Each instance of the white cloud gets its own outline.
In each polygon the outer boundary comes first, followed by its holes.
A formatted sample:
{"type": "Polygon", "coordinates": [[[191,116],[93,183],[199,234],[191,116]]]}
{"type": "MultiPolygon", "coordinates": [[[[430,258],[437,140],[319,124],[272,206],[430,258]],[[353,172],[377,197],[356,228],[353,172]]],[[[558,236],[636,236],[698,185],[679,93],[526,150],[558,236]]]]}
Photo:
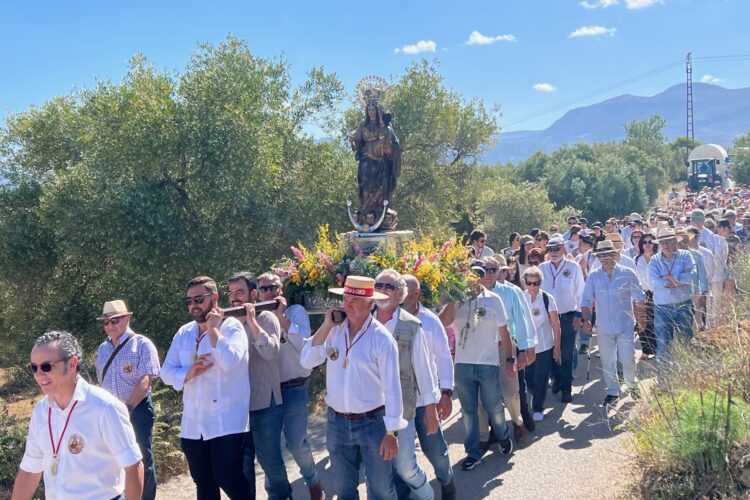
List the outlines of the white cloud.
{"type": "Polygon", "coordinates": [[[617,0],[599,0],[595,2],[590,2],[586,0],[582,0],[578,5],[588,10],[600,8],[605,8],[613,6],[618,4],[620,2],[617,0]]]}
{"type": "Polygon", "coordinates": [[[715,84],[722,82],[723,81],[719,78],[709,74],[705,74],[707,75],[703,75],[700,79],[700,82],[704,83],[715,84]]]}
{"type": "Polygon", "coordinates": [[[634,10],[639,9],[647,8],[657,4],[663,4],[663,0],[625,0],[628,9],[634,10]]]}
{"type": "Polygon", "coordinates": [[[533,89],[542,92],[548,92],[546,93],[552,92],[556,90],[556,87],[551,84],[547,83],[538,83],[534,85],[533,84],[533,89]]]}
{"type": "Polygon", "coordinates": [[[477,31],[472,31],[469,38],[466,43],[466,45],[490,45],[500,41],[505,42],[515,42],[516,40],[515,36],[511,34],[500,35],[494,36],[487,36],[477,31]]]}
{"type": "Polygon", "coordinates": [[[607,35],[614,36],[617,28],[607,28],[600,26],[583,26],[573,32],[568,36],[571,38],[589,36],[598,36],[607,35]]]}
{"type": "Polygon", "coordinates": [[[402,53],[411,55],[426,52],[435,52],[437,48],[437,44],[431,40],[421,40],[415,44],[405,45],[401,48],[397,48],[393,51],[396,53],[402,53]]]}

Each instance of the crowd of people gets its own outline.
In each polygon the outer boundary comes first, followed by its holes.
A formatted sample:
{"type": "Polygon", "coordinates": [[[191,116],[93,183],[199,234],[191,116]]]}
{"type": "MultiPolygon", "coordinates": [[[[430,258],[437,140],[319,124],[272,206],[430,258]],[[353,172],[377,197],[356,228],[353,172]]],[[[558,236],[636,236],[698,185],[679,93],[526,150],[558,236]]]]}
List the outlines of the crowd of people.
{"type": "Polygon", "coordinates": [[[571,216],[563,233],[557,225],[509,235],[507,247],[496,253],[486,245],[488,235],[479,229],[470,234],[472,283],[467,299],[432,311],[420,304],[420,280],[388,268],[375,276],[348,276],[343,287],[328,290],[341,297],[341,306],[329,309],[314,334],[305,308],[287,303],[278,275],[237,272],[225,283],[230,303],[241,311],[229,317],[219,305],[219,284],[203,275],[186,283],[184,303],[193,320],[179,328],[161,364],[155,344],[129,326],[133,313],[121,299],[106,302],[99,320],[106,336],[96,355],[97,387],[79,376],[82,353],[76,338],[66,331],[49,331],[37,339],[28,366],[45,397],[33,409],[26,448],[11,498],[30,499],[43,476],[47,498],[154,499],[157,489],[151,438],[155,418],[150,385],[156,377],[184,394],[180,440],[199,499],[219,499],[221,490],[231,499],[255,499],[255,460],[264,472],[264,487],[270,499],[291,499],[292,491],[282,452],[282,441],[292,456],[314,500],[334,495],[341,499],[358,498],[359,470],[364,468],[368,497],[432,499],[436,495],[417,459],[417,443],[434,470],[443,499],[455,499],[454,471],[442,425],[451,413],[455,390],[462,414],[465,456],[456,467],[465,472],[476,468],[494,443],[506,457],[544,418],[548,393],[569,404],[578,356],[588,352],[595,331],[606,389],[605,407],[624,397],[638,398],[637,362],[668,357],[672,343],[718,323],[736,294],[737,264],[750,235],[750,191],[743,189],[714,189],[681,195],[673,190],[665,206],[603,222],[571,216]],[[332,468],[332,483],[323,491],[307,436],[309,387],[312,370],[325,363],[327,423],[326,445],[332,468]],[[276,301],[276,309],[257,311],[255,303],[276,301]]]}

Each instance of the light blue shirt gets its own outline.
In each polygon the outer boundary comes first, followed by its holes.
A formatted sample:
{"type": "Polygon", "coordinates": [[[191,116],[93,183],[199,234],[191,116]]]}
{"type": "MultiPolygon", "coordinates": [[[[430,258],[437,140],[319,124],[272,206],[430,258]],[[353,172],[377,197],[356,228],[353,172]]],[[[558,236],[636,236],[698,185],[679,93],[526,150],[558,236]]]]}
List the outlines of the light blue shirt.
{"type": "Polygon", "coordinates": [[[677,250],[671,259],[666,259],[662,252],[652,257],[649,263],[649,275],[654,294],[653,298],[655,305],[670,305],[682,303],[692,299],[696,268],[695,262],[690,252],[686,250],[677,250]],[[663,277],[671,274],[681,286],[674,288],[666,288],[671,282],[663,277]]]}
{"type": "Polygon", "coordinates": [[[694,289],[693,293],[697,295],[703,295],[708,294],[710,285],[708,280],[707,273],[701,252],[699,249],[688,249],[692,255],[696,265],[696,273],[694,283],[694,289]]]}
{"type": "Polygon", "coordinates": [[[515,339],[519,350],[525,350],[534,347],[534,337],[535,329],[532,317],[530,307],[520,288],[513,285],[496,283],[492,291],[500,296],[508,317],[508,327],[510,335],[515,339]]]}
{"type": "Polygon", "coordinates": [[[632,330],[635,323],[632,301],[643,302],[646,298],[637,275],[634,271],[619,264],[615,264],[611,279],[605,270],[601,268],[594,271],[589,275],[584,287],[581,307],[591,308],[595,303],[596,309],[596,326],[598,334],[607,334],[626,333],[632,330]]]}

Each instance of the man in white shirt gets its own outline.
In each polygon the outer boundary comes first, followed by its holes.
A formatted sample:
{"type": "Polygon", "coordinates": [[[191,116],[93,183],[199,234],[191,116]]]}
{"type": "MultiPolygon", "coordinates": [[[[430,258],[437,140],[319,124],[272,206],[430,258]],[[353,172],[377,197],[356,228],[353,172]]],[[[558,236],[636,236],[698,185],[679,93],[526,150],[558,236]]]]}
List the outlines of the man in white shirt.
{"type": "Polygon", "coordinates": [[[552,238],[547,245],[547,256],[549,260],[540,264],[539,267],[543,274],[542,289],[554,297],[560,317],[561,337],[561,364],[552,364],[553,382],[553,393],[562,392],[561,400],[566,403],[572,401],[573,359],[578,356],[575,344],[576,332],[581,326],[580,300],[583,292],[584,282],[582,270],[577,263],[564,258],[562,238],[552,238]]]}
{"type": "Polygon", "coordinates": [[[406,427],[407,423],[402,417],[403,405],[400,381],[398,347],[391,333],[370,314],[375,300],[383,300],[389,297],[374,290],[374,279],[360,276],[347,276],[344,288],[330,288],[329,292],[343,296],[344,319],[340,317],[341,309],[333,308],[327,311],[323,324],[304,347],[301,354],[301,364],[310,370],[326,361],[326,402],[328,406],[327,448],[330,456],[336,495],[343,500],[358,498],[359,464],[363,464],[369,495],[379,499],[392,499],[396,497],[393,481],[393,468],[391,462],[399,452],[398,431],[406,427]]]}
{"type": "Polygon", "coordinates": [[[691,213],[690,220],[691,225],[700,231],[700,235],[698,239],[699,245],[707,247],[714,254],[714,270],[710,282],[710,296],[708,302],[708,309],[706,317],[707,327],[715,325],[719,319],[721,312],[721,308],[725,274],[728,255],[728,245],[725,239],[715,234],[704,226],[706,216],[704,211],[700,209],[696,209],[691,213]]]}
{"type": "MultiPolygon", "coordinates": [[[[402,307],[420,320],[427,340],[427,345],[434,379],[438,381],[441,393],[438,405],[438,414],[441,420],[446,420],[452,412],[452,400],[454,381],[453,362],[446,332],[438,316],[420,303],[421,287],[417,278],[408,274],[402,276],[407,285],[407,295],[402,307]]],[[[446,442],[441,424],[435,434],[429,434],[424,420],[426,397],[420,393],[417,400],[415,426],[422,451],[433,466],[436,477],[441,486],[441,498],[445,500],[455,500],[457,494],[453,479],[453,472],[446,442]]]]}
{"type": "Polygon", "coordinates": [[[288,306],[286,298],[282,296],[281,280],[277,274],[265,273],[257,278],[258,297],[261,302],[276,300],[279,304],[274,313],[280,325],[281,330],[280,347],[277,361],[280,375],[280,388],[283,401],[282,410],[283,429],[286,446],[297,464],[310,492],[311,500],[318,500],[324,497],[318,476],[310,444],[307,439],[308,409],[309,396],[308,389],[311,370],[302,366],[300,362],[300,354],[311,333],[309,318],[306,309],[298,304],[288,306]]]}
{"type": "Polygon", "coordinates": [[[373,316],[391,332],[398,345],[401,388],[403,400],[403,417],[407,422],[407,427],[399,431],[399,452],[392,463],[396,473],[395,484],[399,497],[411,497],[421,500],[430,500],[434,498],[434,493],[425,473],[417,461],[415,451],[416,435],[415,424],[416,406],[418,395],[425,397],[425,409],[423,421],[429,435],[437,433],[438,427],[438,418],[436,406],[439,396],[437,384],[433,377],[427,349],[425,335],[419,320],[400,307],[407,293],[405,281],[398,272],[392,269],[387,269],[378,274],[375,281],[374,289],[386,295],[387,299],[377,300],[373,316]]]}
{"type": "Polygon", "coordinates": [[[12,493],[12,500],[31,500],[43,475],[46,499],[122,498],[123,493],[126,500],[140,500],[143,486],[143,470],[140,451],[125,405],[104,389],[92,386],[78,376],[79,364],[82,353],[77,340],[69,332],[53,331],[38,337],[31,353],[29,368],[45,397],[35,405],[30,422],[25,451],[12,493]]]}
{"type": "MultiPolygon", "coordinates": [[[[479,399],[487,413],[494,433],[500,444],[502,454],[509,455],[513,448],[510,436],[510,426],[505,420],[499,374],[500,369],[507,369],[509,378],[516,373],[516,356],[507,325],[508,320],[500,297],[487,289],[478,281],[472,285],[469,297],[461,304],[448,303],[439,317],[444,324],[453,324],[457,331],[455,365],[455,381],[463,416],[465,435],[464,445],[467,456],[461,464],[462,470],[472,470],[481,463],[483,452],[480,442],[480,435],[478,411],[479,399]],[[501,348],[505,359],[501,361],[500,353],[501,348]]],[[[472,272],[483,278],[486,271],[480,266],[472,266],[472,272]]]]}
{"type": "MultiPolygon", "coordinates": [[[[182,326],[175,335],[162,367],[161,377],[164,382],[183,392],[183,409],[180,432],[182,448],[188,462],[190,473],[196,485],[198,498],[218,498],[220,488],[232,499],[251,499],[250,487],[243,473],[244,446],[249,426],[249,408],[250,382],[248,378],[248,339],[241,323],[233,317],[223,318],[223,310],[218,307],[218,290],[214,280],[205,275],[191,279],[186,288],[185,304],[195,320],[182,326]]],[[[254,306],[247,304],[248,314],[254,315],[254,306]]]]}
{"type": "Polygon", "coordinates": [[[495,253],[490,247],[486,246],[486,239],[487,237],[485,232],[481,230],[474,230],[470,236],[470,244],[473,250],[472,251],[474,258],[481,259],[491,256],[495,253]]]}

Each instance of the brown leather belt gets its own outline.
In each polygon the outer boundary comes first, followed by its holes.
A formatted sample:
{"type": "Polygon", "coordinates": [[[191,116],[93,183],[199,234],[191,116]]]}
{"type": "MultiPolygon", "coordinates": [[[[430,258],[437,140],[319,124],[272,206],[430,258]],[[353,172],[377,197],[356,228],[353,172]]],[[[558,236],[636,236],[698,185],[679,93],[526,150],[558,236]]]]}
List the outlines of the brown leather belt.
{"type": "Polygon", "coordinates": [[[364,413],[342,413],[334,410],[335,414],[338,416],[345,418],[350,421],[355,420],[359,420],[367,418],[373,418],[386,407],[381,406],[379,407],[364,413]]]}
{"type": "Polygon", "coordinates": [[[301,386],[305,384],[308,378],[309,377],[303,377],[299,378],[293,379],[287,381],[280,384],[280,389],[282,390],[301,386]]]}

